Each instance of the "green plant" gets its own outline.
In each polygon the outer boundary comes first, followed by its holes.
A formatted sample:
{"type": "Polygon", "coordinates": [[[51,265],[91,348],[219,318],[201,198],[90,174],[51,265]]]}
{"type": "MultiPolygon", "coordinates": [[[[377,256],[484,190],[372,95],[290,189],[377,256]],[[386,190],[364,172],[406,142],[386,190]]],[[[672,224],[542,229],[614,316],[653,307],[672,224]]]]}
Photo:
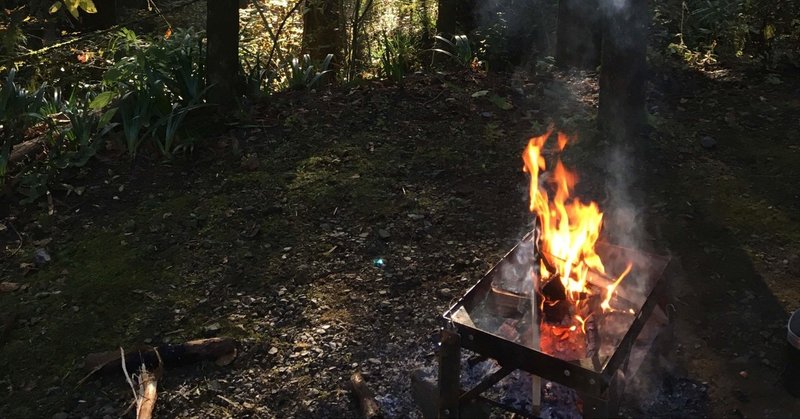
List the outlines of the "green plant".
{"type": "Polygon", "coordinates": [[[309,89],[318,83],[324,75],[331,72],[328,68],[333,58],[333,54],[328,54],[322,62],[318,64],[313,62],[309,54],[304,54],[301,60],[296,57],[291,60],[291,64],[288,71],[287,80],[288,88],[295,90],[309,89]]]}
{"type": "Polygon", "coordinates": [[[93,0],[57,0],[52,5],[48,12],[52,14],[57,12],[64,6],[66,6],[66,10],[75,18],[77,19],[79,15],[79,9],[87,13],[98,13],[93,0]]]}
{"type": "Polygon", "coordinates": [[[260,54],[256,54],[252,64],[248,65],[242,65],[240,69],[244,79],[246,96],[250,97],[260,97],[269,92],[269,70],[263,66],[260,54]]]}
{"type": "Polygon", "coordinates": [[[151,140],[154,147],[166,157],[171,157],[175,151],[184,147],[175,143],[178,139],[177,133],[188,113],[203,104],[208,88],[205,81],[204,56],[200,34],[190,29],[177,31],[168,39],[147,40],[124,28],[112,42],[111,48],[114,52],[114,64],[105,74],[103,84],[119,94],[119,113],[126,150],[133,159],[145,141],[151,140]]]}
{"type": "Polygon", "coordinates": [[[452,58],[458,66],[470,67],[474,59],[474,55],[470,41],[466,35],[455,35],[451,41],[441,36],[437,35],[434,38],[436,42],[443,42],[449,50],[435,47],[429,50],[435,53],[440,53],[452,58]]]}
{"type": "Polygon", "coordinates": [[[32,93],[15,82],[16,71],[13,67],[8,72],[0,90],[0,185],[4,184],[11,152],[14,145],[24,141],[25,133],[30,123],[41,120],[41,115],[37,112],[44,103],[45,86],[41,87],[32,93]]]}
{"type": "Polygon", "coordinates": [[[119,104],[119,110],[126,149],[131,157],[135,157],[141,143],[144,139],[142,135],[143,131],[149,127],[152,116],[152,98],[147,95],[146,91],[132,91],[124,95],[119,104]]]}
{"type": "Polygon", "coordinates": [[[382,50],[380,58],[381,65],[380,69],[383,76],[397,82],[402,82],[405,76],[412,68],[414,64],[417,49],[416,44],[416,40],[413,36],[401,31],[394,31],[389,35],[385,32],[382,33],[382,50]]]}
{"type": "Polygon", "coordinates": [[[20,202],[24,204],[33,202],[48,192],[50,182],[60,171],[68,167],[82,167],[97,153],[104,143],[105,135],[118,124],[111,123],[117,108],[102,109],[108,102],[108,95],[104,93],[96,94],[90,90],[79,96],[77,87],[73,89],[69,97],[64,97],[58,87],[47,90],[38,106],[37,121],[43,121],[48,129],[46,135],[39,139],[43,144],[47,158],[19,168],[16,191],[25,197],[20,202]]]}

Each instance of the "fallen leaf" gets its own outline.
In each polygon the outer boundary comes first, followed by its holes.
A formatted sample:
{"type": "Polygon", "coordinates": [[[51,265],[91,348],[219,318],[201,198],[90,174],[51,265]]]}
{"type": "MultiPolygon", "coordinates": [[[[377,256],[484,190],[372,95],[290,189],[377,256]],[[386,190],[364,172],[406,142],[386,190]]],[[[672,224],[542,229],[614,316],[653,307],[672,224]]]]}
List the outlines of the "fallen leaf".
{"type": "Polygon", "coordinates": [[[0,282],[0,293],[12,292],[18,290],[21,286],[17,283],[11,282],[0,282]]]}
{"type": "Polygon", "coordinates": [[[472,94],[471,97],[476,98],[481,97],[487,95],[489,91],[487,90],[481,90],[472,94]]]}
{"type": "Polygon", "coordinates": [[[514,108],[513,104],[506,98],[497,95],[493,95],[488,98],[493,104],[502,110],[510,110],[514,108]]]}

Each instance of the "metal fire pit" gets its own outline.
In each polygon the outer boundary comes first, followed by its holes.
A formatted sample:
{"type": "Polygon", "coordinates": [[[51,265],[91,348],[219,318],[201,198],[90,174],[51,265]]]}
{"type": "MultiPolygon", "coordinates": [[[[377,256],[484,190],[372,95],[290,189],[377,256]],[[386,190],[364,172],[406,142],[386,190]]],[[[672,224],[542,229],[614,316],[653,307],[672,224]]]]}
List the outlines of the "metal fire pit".
{"type": "MultiPolygon", "coordinates": [[[[590,273],[590,287],[603,287],[623,271],[628,261],[634,264],[630,274],[620,283],[610,303],[618,312],[598,315],[593,336],[591,355],[581,359],[568,359],[543,352],[533,342],[532,320],[531,305],[529,295],[533,286],[529,274],[535,260],[534,247],[530,233],[518,244],[453,306],[444,315],[446,325],[442,332],[439,373],[439,416],[444,417],[458,417],[460,408],[477,399],[508,410],[516,410],[479,395],[515,370],[522,370],[546,380],[556,382],[575,390],[583,402],[583,416],[609,416],[617,413],[618,383],[626,370],[632,346],[658,304],[666,305],[663,290],[666,281],[660,281],[670,259],[604,243],[598,243],[595,249],[604,262],[609,278],[597,273],[590,273]],[[459,387],[460,352],[462,348],[495,360],[502,368],[488,376],[472,390],[464,391],[459,387]],[[514,327],[515,333],[503,333],[510,327],[514,327]]],[[[535,410],[525,415],[532,416],[538,414],[535,410]]]]}

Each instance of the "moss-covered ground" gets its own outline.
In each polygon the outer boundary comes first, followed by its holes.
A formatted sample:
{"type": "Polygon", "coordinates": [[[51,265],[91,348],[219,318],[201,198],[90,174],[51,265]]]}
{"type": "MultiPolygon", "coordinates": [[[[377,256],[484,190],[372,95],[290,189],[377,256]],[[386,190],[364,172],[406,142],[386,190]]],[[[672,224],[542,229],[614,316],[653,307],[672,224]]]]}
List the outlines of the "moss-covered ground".
{"type": "MultiPolygon", "coordinates": [[[[524,234],[530,220],[519,156],[525,141],[553,119],[580,136],[566,160],[586,173],[584,187],[602,202],[606,180],[615,171],[603,156],[613,146],[592,131],[596,86],[590,77],[541,76],[512,89],[504,76],[413,76],[404,89],[373,82],[314,93],[285,93],[251,110],[254,119],[222,133],[188,159],[135,171],[100,163],[68,182],[87,186],[84,195],[57,196],[55,208],[12,208],[0,237],[5,243],[1,279],[22,284],[24,289],[0,295],[0,313],[15,318],[0,348],[0,417],[46,417],[63,411],[80,418],[122,414],[131,396],[120,376],[79,382],[85,374],[80,365],[87,354],[145,343],[178,342],[203,336],[230,335],[242,340],[242,356],[230,367],[203,365],[165,374],[157,412],[166,417],[354,416],[358,413],[343,384],[354,368],[362,369],[395,416],[411,415],[406,372],[416,364],[435,362],[432,337],[443,309],[524,234]],[[505,111],[473,92],[487,89],[515,104],[505,111]],[[46,248],[54,260],[40,268],[30,267],[35,248],[46,248]],[[384,258],[385,268],[373,267],[374,258],[384,258]]],[[[776,383],[783,363],[784,321],[800,300],[800,150],[796,117],[800,104],[791,95],[800,85],[787,77],[781,87],[758,79],[675,71],[652,85],[650,109],[654,128],[629,182],[639,199],[642,227],[650,247],[672,254],[682,268],[673,285],[677,315],[675,349],[669,357],[670,371],[709,386],[709,415],[779,416],[800,410],[776,383]],[[712,136],[717,144],[710,150],[700,145],[702,136],[712,136]]]]}

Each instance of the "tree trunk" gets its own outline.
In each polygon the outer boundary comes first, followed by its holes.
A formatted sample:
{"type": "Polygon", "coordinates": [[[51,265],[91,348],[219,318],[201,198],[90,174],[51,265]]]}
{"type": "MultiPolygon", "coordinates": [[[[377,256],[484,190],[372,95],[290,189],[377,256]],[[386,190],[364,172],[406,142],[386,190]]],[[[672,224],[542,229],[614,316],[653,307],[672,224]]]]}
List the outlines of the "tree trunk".
{"type": "Polygon", "coordinates": [[[446,38],[452,37],[456,31],[456,11],[458,0],[438,0],[438,10],[436,24],[436,29],[438,34],[446,38]]]}
{"type": "Polygon", "coordinates": [[[110,28],[118,23],[117,8],[117,0],[94,0],[94,4],[97,10],[97,13],[87,13],[80,8],[80,27],[87,30],[93,30],[110,28]]]}
{"type": "Polygon", "coordinates": [[[210,102],[220,105],[222,111],[226,112],[236,105],[237,93],[237,78],[239,66],[238,54],[239,24],[239,0],[209,0],[207,8],[207,79],[210,86],[208,98],[210,102]]]}
{"type": "Polygon", "coordinates": [[[646,54],[649,19],[648,1],[644,0],[626,0],[620,7],[617,0],[601,0],[605,2],[602,8],[607,18],[603,28],[603,34],[600,81],[598,125],[600,129],[609,136],[619,141],[631,142],[644,126],[646,119],[645,101],[646,97],[646,54]]]}
{"type": "Polygon", "coordinates": [[[320,62],[329,54],[333,54],[332,70],[339,66],[343,49],[343,39],[340,27],[340,0],[307,0],[303,17],[303,32],[302,43],[303,51],[309,54],[313,61],[320,62]]]}
{"type": "Polygon", "coordinates": [[[600,63],[601,31],[601,23],[598,0],[560,0],[558,11],[556,57],[556,64],[562,68],[574,67],[579,69],[594,70],[600,63]]]}
{"type": "Polygon", "coordinates": [[[475,16],[475,12],[476,0],[438,0],[438,12],[436,24],[437,33],[446,38],[450,38],[454,35],[459,35],[463,34],[468,35],[477,27],[475,16]]]}

